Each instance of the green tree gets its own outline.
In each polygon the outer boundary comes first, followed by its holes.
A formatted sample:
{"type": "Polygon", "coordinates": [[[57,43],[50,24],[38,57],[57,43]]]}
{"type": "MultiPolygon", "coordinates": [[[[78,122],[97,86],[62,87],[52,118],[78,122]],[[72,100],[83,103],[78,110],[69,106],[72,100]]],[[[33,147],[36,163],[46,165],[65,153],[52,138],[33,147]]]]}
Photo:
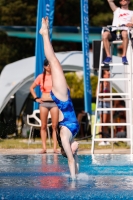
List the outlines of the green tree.
{"type": "Polygon", "coordinates": [[[68,85],[71,91],[71,97],[74,98],[83,98],[84,91],[83,90],[83,78],[78,76],[76,75],[78,74],[71,72],[73,73],[66,73],[65,75],[67,82],[68,85]]]}
{"type": "MultiPolygon", "coordinates": [[[[1,25],[12,26],[26,26],[30,25],[31,26],[36,26],[37,0],[32,1],[32,0],[6,0],[1,0],[0,3],[0,23],[1,25]]],[[[5,33],[1,32],[0,33],[0,72],[6,64],[25,58],[31,56],[35,55],[35,39],[25,39],[13,37],[8,37],[5,33]]]]}
{"type": "Polygon", "coordinates": [[[5,0],[1,0],[0,3],[0,23],[1,25],[16,26],[14,25],[20,26],[24,25],[35,26],[36,22],[37,8],[37,0],[31,1],[33,0],[5,0]]]}
{"type": "Polygon", "coordinates": [[[92,91],[92,97],[96,97],[96,90],[97,86],[98,78],[97,76],[91,76],[90,78],[92,91]]]}
{"type": "Polygon", "coordinates": [[[60,0],[55,0],[55,7],[54,24],[56,26],[80,26],[80,21],[81,23],[80,17],[81,19],[80,8],[80,0],[64,0],[66,1],[60,0]]]}
{"type": "Polygon", "coordinates": [[[18,60],[28,57],[33,56],[35,53],[35,40],[31,39],[24,39],[8,37],[5,33],[1,32],[0,33],[0,41],[1,39],[0,48],[0,72],[6,64],[11,63],[18,60]]]}
{"type": "MultiPolygon", "coordinates": [[[[78,76],[76,73],[72,72],[70,73],[66,73],[65,75],[67,82],[68,85],[71,91],[71,97],[74,98],[83,98],[84,96],[84,91],[83,76],[78,76]]],[[[98,78],[97,76],[92,76],[90,77],[92,92],[92,97],[95,97],[96,95],[97,82],[98,78]]]]}

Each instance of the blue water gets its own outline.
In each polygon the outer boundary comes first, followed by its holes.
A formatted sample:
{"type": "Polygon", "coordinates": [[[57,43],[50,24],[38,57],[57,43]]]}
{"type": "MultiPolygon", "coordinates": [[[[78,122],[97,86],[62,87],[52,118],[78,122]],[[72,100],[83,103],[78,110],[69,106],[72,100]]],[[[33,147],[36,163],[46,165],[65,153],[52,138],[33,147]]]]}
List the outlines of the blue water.
{"type": "Polygon", "coordinates": [[[58,200],[71,200],[69,199],[78,200],[95,200],[133,200],[133,162],[131,159],[130,155],[85,155],[79,156],[79,161],[80,169],[78,177],[76,181],[71,181],[69,177],[69,171],[68,167],[67,160],[60,155],[0,155],[0,200],[31,200],[47,200],[51,199],[58,200]]]}

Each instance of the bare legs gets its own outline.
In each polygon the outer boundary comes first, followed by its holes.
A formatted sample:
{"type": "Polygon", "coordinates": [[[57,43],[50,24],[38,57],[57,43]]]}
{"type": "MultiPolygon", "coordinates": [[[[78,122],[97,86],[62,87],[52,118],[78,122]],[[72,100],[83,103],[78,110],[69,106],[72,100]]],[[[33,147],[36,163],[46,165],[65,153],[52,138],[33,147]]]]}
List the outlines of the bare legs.
{"type": "Polygon", "coordinates": [[[72,139],[71,146],[72,152],[74,156],[75,162],[75,173],[78,174],[79,168],[78,158],[77,154],[78,148],[79,143],[73,140],[72,139]]]}
{"type": "Polygon", "coordinates": [[[50,111],[52,122],[52,134],[54,146],[54,152],[57,153],[58,153],[57,148],[57,138],[56,137],[57,127],[59,116],[59,112],[58,107],[54,107],[50,109],[50,111]]]}
{"type": "Polygon", "coordinates": [[[106,55],[107,57],[111,57],[110,50],[110,44],[109,39],[111,39],[111,35],[110,32],[106,31],[107,32],[104,32],[102,36],[104,48],[105,48],[106,55]]]}
{"type": "MultiPolygon", "coordinates": [[[[109,123],[110,121],[110,114],[106,113],[104,113],[100,115],[100,122],[103,123],[109,123]]],[[[108,133],[108,126],[104,126],[102,127],[101,128],[101,132],[108,133]]]]}
{"type": "MultiPolygon", "coordinates": [[[[71,144],[70,146],[71,142],[70,142],[72,139],[72,135],[70,131],[65,127],[62,127],[60,133],[62,144],[68,159],[68,163],[72,179],[75,179],[76,177],[77,171],[78,173],[77,167],[77,163],[76,163],[77,161],[73,155],[72,149],[71,148],[71,144]]],[[[77,155],[76,158],[77,160],[77,155]]]]}
{"type": "MultiPolygon", "coordinates": [[[[46,147],[47,131],[47,122],[48,112],[49,112],[47,108],[43,107],[40,107],[40,116],[41,122],[42,124],[40,133],[41,133],[42,144],[43,148],[42,153],[45,152],[46,152],[46,147]]],[[[59,112],[57,107],[54,107],[50,110],[52,122],[52,132],[54,147],[54,152],[57,153],[57,145],[56,132],[58,121],[58,112],[59,112]]]]}
{"type": "MultiPolygon", "coordinates": [[[[107,31],[103,33],[102,37],[105,50],[107,57],[111,57],[110,50],[110,44],[109,39],[111,39],[111,35],[110,32],[107,31]]],[[[127,49],[129,38],[128,40],[128,35],[126,29],[124,32],[124,29],[121,33],[123,42],[123,50],[122,57],[126,56],[127,49]]]]}
{"type": "Polygon", "coordinates": [[[122,34],[123,44],[123,50],[122,57],[126,56],[127,49],[129,40],[128,37],[127,31],[122,31],[121,36],[122,34]]]}
{"type": "Polygon", "coordinates": [[[46,146],[47,132],[47,121],[48,113],[48,109],[44,107],[40,107],[40,112],[41,126],[41,132],[40,130],[41,136],[43,149],[42,153],[45,152],[46,152],[46,146]]]}

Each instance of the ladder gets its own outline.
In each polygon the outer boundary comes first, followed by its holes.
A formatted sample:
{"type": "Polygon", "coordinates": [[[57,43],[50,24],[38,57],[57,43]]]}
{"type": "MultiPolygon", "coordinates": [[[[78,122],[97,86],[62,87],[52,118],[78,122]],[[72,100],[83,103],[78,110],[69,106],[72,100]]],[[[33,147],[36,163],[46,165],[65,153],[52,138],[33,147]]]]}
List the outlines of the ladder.
{"type": "MultiPolygon", "coordinates": [[[[113,57],[112,59],[112,63],[111,63],[107,66],[108,65],[101,64],[103,60],[103,41],[101,41],[100,57],[99,64],[99,73],[98,77],[97,94],[96,104],[95,117],[94,125],[93,130],[92,142],[91,153],[94,154],[95,146],[95,142],[100,142],[104,141],[113,143],[112,144],[112,152],[113,150],[113,146],[114,142],[123,141],[130,143],[130,152],[132,156],[133,151],[133,147],[132,128],[132,110],[133,112],[132,105],[132,49],[131,40],[129,39],[128,47],[127,52],[128,65],[124,65],[122,61],[118,63],[113,62],[113,57]],[[96,138],[96,128],[100,126],[102,126],[100,127],[106,126],[110,127],[111,131],[111,138],[96,138]],[[124,123],[113,123],[113,115],[112,111],[126,111],[126,122],[124,123]],[[114,127],[117,126],[126,126],[127,134],[127,138],[115,138],[114,135],[114,127]],[[125,92],[113,93],[112,92],[112,86],[113,82],[121,83],[118,81],[121,81],[127,86],[125,92]],[[104,111],[110,111],[110,122],[108,123],[101,123],[103,122],[98,123],[98,113],[99,111],[103,112],[104,111]],[[110,83],[110,93],[101,93],[99,92],[100,88],[100,84],[104,81],[106,81],[110,83]],[[124,77],[120,77],[114,78],[115,73],[114,75],[112,72],[113,71],[113,67],[118,68],[118,72],[120,67],[122,67],[123,65],[124,70],[124,77]],[[127,103],[126,104],[125,108],[113,108],[112,103],[115,100],[123,100],[127,103]],[[99,108],[98,106],[99,100],[102,101],[108,100],[110,103],[110,108],[99,108]],[[101,77],[102,73],[102,70],[107,70],[105,69],[110,70],[110,77],[108,78],[103,78],[101,77]],[[123,98],[112,98],[116,96],[120,96],[123,98]]],[[[110,48],[111,52],[114,45],[114,44],[118,44],[122,43],[122,40],[117,40],[110,43],[110,48]]],[[[102,32],[102,34],[104,30],[103,28],[102,32]]]]}

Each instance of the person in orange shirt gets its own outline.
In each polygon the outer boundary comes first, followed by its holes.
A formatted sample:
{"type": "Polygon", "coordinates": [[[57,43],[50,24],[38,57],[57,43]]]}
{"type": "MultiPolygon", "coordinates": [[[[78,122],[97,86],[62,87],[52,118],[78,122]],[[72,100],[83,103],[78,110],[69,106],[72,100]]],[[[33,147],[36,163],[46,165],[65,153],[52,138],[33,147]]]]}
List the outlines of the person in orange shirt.
{"type": "Polygon", "coordinates": [[[50,111],[52,122],[52,133],[54,145],[54,153],[59,153],[57,149],[57,143],[56,134],[58,122],[59,116],[59,111],[57,106],[50,96],[50,92],[52,88],[52,87],[51,69],[49,63],[46,58],[44,61],[44,72],[41,74],[37,76],[37,77],[30,87],[30,91],[35,101],[39,103],[40,105],[40,110],[41,128],[41,136],[43,148],[41,152],[40,152],[41,154],[46,153],[46,148],[47,130],[47,122],[48,112],[50,111]],[[40,89],[42,93],[42,94],[41,98],[37,97],[37,96],[34,90],[39,84],[40,88],[40,89]]]}

